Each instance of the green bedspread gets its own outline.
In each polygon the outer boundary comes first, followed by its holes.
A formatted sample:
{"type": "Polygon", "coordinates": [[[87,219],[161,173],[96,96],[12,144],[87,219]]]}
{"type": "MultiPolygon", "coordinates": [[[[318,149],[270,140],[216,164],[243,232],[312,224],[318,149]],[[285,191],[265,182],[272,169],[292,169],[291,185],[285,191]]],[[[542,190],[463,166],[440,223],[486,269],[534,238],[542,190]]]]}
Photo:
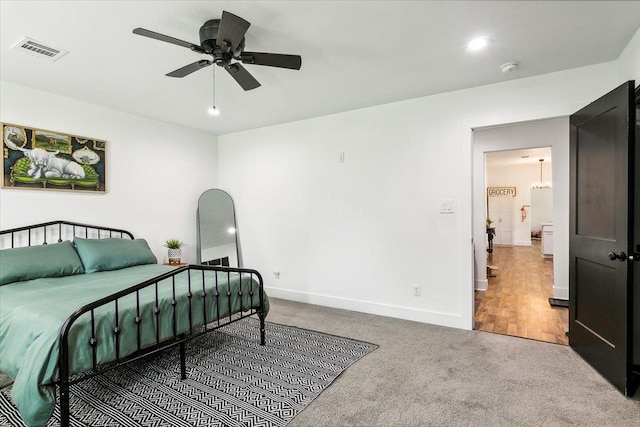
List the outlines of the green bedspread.
{"type": "MultiPolygon", "coordinates": [[[[12,394],[23,418],[31,426],[45,425],[52,412],[55,401],[55,387],[53,383],[58,380],[59,336],[63,322],[77,309],[86,304],[172,270],[172,267],[153,264],[131,267],[120,270],[56,278],[39,279],[0,286],[0,368],[14,379],[12,394]]],[[[203,280],[202,271],[191,270],[191,305],[187,296],[189,270],[176,274],[175,316],[171,301],[174,297],[170,278],[158,283],[158,316],[154,314],[156,294],[155,286],[140,292],[140,337],[143,346],[156,343],[158,333],[161,340],[174,336],[174,325],[177,333],[187,332],[189,328],[189,311],[194,325],[201,324],[206,311],[207,322],[237,312],[259,307],[258,284],[247,274],[242,274],[242,296],[238,295],[239,277],[231,272],[231,304],[227,295],[227,273],[217,272],[219,298],[215,298],[216,280],[215,272],[207,271],[204,279],[207,296],[202,298],[203,280]]],[[[135,319],[138,314],[135,295],[119,300],[117,321],[113,304],[95,310],[94,321],[97,333],[96,357],[99,364],[116,359],[116,341],[113,329],[118,324],[120,358],[131,354],[137,350],[138,333],[135,319]]],[[[83,315],[72,327],[69,337],[72,373],[78,373],[91,368],[93,355],[88,343],[91,337],[91,316],[83,315]]],[[[268,300],[265,294],[265,312],[268,311],[268,300]]]]}

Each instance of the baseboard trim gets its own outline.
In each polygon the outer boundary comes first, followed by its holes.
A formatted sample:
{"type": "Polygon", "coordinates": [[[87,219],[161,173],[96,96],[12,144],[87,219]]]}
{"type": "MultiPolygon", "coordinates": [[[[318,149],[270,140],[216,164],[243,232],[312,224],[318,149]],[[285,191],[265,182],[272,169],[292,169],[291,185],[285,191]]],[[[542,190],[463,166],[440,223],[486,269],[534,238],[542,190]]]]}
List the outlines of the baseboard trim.
{"type": "Polygon", "coordinates": [[[488,288],[488,279],[484,279],[482,280],[476,280],[475,283],[475,288],[473,288],[477,291],[486,291],[488,288]]]}
{"type": "Polygon", "coordinates": [[[514,241],[513,245],[516,246],[525,246],[529,247],[533,245],[532,244],[530,240],[528,241],[514,241]]]}
{"type": "Polygon", "coordinates": [[[567,288],[563,288],[554,286],[553,289],[553,298],[556,299],[565,300],[569,300],[569,289],[567,288]]]}
{"type": "Polygon", "coordinates": [[[399,306],[366,301],[298,291],[287,289],[264,286],[267,294],[272,297],[323,306],[397,318],[419,322],[451,327],[461,329],[465,329],[461,314],[446,313],[427,310],[422,310],[409,307],[399,306]]]}

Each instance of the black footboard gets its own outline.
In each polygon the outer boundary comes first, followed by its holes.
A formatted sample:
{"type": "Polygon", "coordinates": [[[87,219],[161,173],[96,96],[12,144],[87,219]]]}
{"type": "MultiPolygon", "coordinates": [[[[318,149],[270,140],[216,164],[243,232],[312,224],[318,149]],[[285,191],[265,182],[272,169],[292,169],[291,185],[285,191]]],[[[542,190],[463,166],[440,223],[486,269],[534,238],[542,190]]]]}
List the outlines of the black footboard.
{"type": "Polygon", "coordinates": [[[172,347],[179,346],[181,365],[181,377],[186,379],[185,342],[256,313],[260,320],[260,335],[261,345],[265,345],[265,305],[262,276],[256,270],[224,267],[189,265],[164,274],[84,306],[72,314],[64,324],[60,332],[59,377],[58,385],[61,420],[61,426],[69,426],[69,386],[122,365],[172,347]],[[156,317],[163,314],[160,307],[159,286],[171,286],[170,315],[172,319],[172,334],[168,337],[161,337],[159,318],[155,322],[155,342],[148,344],[141,340],[141,329],[145,325],[140,312],[144,301],[140,294],[146,290],[154,290],[153,313],[156,317]],[[72,326],[84,314],[91,315],[91,337],[84,345],[92,351],[93,361],[90,370],[72,377],[71,367],[73,350],[70,346],[69,337],[72,326]],[[98,342],[94,314],[96,310],[108,308],[113,317],[112,341],[115,351],[114,360],[104,364],[97,363],[97,350],[98,342]],[[124,324],[120,321],[119,308],[119,300],[135,295],[137,311],[133,324],[124,324]],[[218,282],[219,273],[214,274],[215,283],[207,283],[204,272],[220,272],[228,277],[226,283],[230,283],[233,275],[237,276],[240,285],[236,295],[232,295],[231,286],[220,286],[218,282]],[[120,337],[125,328],[135,328],[137,340],[134,351],[122,354],[120,337]],[[176,291],[176,278],[180,275],[187,275],[188,291],[180,296],[176,291]],[[217,314],[225,310],[225,315],[208,318],[207,308],[215,305],[217,314]],[[197,305],[202,307],[201,321],[196,322],[195,301],[198,297],[202,301],[197,305]],[[181,304],[186,305],[187,320],[178,318],[178,310],[181,304]],[[193,275],[199,275],[202,283],[201,289],[192,286],[193,275]],[[242,280],[249,280],[249,295],[243,294],[242,280]],[[188,327],[185,331],[178,328],[179,320],[187,321],[188,327]],[[231,307],[233,297],[240,301],[240,309],[231,307]],[[257,291],[253,291],[255,283],[257,291]],[[244,306],[243,301],[248,299],[244,306]]]}

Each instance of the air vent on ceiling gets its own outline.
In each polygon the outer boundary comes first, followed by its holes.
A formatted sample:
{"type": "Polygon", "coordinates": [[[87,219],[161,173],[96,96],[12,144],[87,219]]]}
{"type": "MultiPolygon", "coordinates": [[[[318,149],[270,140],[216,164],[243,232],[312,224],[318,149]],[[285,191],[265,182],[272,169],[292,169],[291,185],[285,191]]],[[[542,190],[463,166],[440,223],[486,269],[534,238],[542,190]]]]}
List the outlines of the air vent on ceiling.
{"type": "Polygon", "coordinates": [[[69,52],[48,46],[27,37],[25,37],[11,48],[39,58],[45,59],[51,62],[55,61],[69,52]]]}

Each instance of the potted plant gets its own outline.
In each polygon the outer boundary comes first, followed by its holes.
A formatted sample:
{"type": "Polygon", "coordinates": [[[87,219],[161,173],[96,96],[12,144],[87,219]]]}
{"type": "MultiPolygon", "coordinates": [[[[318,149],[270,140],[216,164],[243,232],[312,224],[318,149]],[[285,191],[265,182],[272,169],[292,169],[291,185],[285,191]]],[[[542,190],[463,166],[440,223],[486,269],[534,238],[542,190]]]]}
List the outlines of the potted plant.
{"type": "Polygon", "coordinates": [[[169,264],[180,264],[181,260],[181,247],[185,245],[183,242],[177,239],[169,239],[165,242],[164,246],[168,248],[168,256],[169,264]]]}
{"type": "Polygon", "coordinates": [[[490,225],[494,222],[489,218],[487,218],[486,221],[486,227],[489,228],[492,226],[490,225]]]}

